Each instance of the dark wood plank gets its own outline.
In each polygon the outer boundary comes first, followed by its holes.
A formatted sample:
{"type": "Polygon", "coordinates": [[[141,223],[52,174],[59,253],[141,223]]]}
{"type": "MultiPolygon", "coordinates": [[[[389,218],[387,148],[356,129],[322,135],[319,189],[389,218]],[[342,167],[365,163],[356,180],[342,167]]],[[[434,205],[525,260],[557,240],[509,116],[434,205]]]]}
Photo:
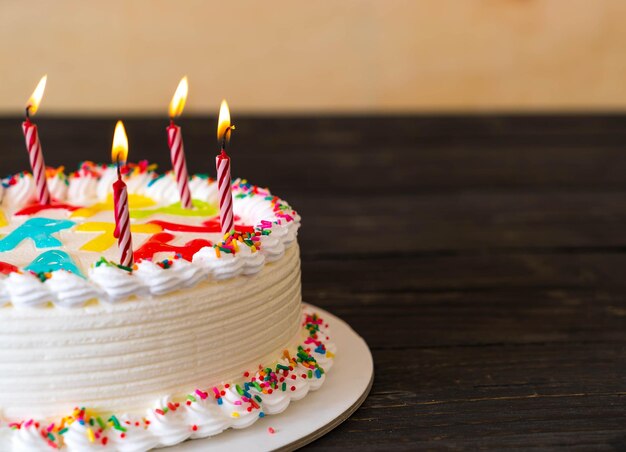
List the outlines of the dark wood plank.
{"type": "Polygon", "coordinates": [[[333,434],[317,441],[310,448],[359,450],[367,440],[367,447],[380,451],[388,447],[400,450],[414,450],[438,448],[465,449],[514,447],[529,448],[579,447],[586,449],[625,447],[624,423],[626,415],[623,368],[615,365],[626,358],[623,346],[606,343],[600,352],[594,345],[565,346],[540,344],[504,347],[463,347],[373,351],[377,369],[376,380],[370,396],[359,411],[333,434]]]}
{"type": "Polygon", "coordinates": [[[623,299],[623,290],[574,290],[542,289],[532,290],[503,289],[496,291],[454,291],[415,293],[410,292],[392,293],[369,293],[329,292],[307,288],[304,292],[305,300],[330,311],[344,319],[375,349],[416,348],[467,346],[482,346],[489,347],[528,344],[574,344],[587,343],[591,344],[620,343],[626,346],[626,304],[623,299]]]}
{"type": "Polygon", "coordinates": [[[479,290],[492,291],[505,288],[519,290],[531,288],[538,289],[595,289],[611,287],[621,290],[626,287],[623,268],[626,269],[626,253],[620,252],[608,253],[604,252],[576,253],[539,253],[510,253],[498,254],[480,253],[458,254],[453,253],[413,255],[390,254],[378,257],[350,259],[350,255],[337,259],[303,260],[303,272],[306,276],[305,287],[323,287],[326,292],[349,291],[356,293],[380,292],[391,293],[411,291],[427,292],[446,291],[462,291],[466,293],[479,290]],[[331,278],[327,275],[338,275],[331,278]]]}
{"type": "Polygon", "coordinates": [[[345,253],[364,255],[371,253],[396,252],[400,253],[423,252],[518,251],[528,250],[543,251],[570,249],[620,248],[626,246],[626,191],[577,192],[552,190],[540,191],[518,191],[500,190],[495,192],[479,191],[466,191],[461,193],[409,194],[389,196],[383,194],[367,196],[361,201],[349,195],[294,194],[289,199],[305,219],[300,235],[304,255],[314,257],[345,253]]]}

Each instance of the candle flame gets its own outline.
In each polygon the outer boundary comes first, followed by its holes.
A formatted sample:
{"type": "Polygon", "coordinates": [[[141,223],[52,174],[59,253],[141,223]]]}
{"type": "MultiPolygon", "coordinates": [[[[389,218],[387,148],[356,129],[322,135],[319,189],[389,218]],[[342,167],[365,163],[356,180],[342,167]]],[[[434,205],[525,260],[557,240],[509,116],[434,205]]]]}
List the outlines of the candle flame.
{"type": "Polygon", "coordinates": [[[39,82],[28,101],[27,106],[30,115],[35,115],[38,109],[42,99],[44,93],[47,80],[47,74],[41,78],[39,82]]]}
{"type": "Polygon", "coordinates": [[[187,76],[184,76],[180,81],[172,99],[169,106],[169,114],[170,118],[174,118],[179,116],[182,114],[186,101],[188,93],[188,83],[187,76]]]}
{"type": "Polygon", "coordinates": [[[112,160],[114,164],[118,162],[122,165],[126,163],[128,152],[128,141],[124,126],[121,120],[116,123],[113,141],[112,150],[112,160]]]}
{"type": "Polygon", "coordinates": [[[221,142],[225,139],[226,142],[230,141],[231,129],[234,129],[234,126],[231,126],[229,109],[226,100],[222,100],[219,115],[217,133],[217,137],[219,142],[221,142]]]}

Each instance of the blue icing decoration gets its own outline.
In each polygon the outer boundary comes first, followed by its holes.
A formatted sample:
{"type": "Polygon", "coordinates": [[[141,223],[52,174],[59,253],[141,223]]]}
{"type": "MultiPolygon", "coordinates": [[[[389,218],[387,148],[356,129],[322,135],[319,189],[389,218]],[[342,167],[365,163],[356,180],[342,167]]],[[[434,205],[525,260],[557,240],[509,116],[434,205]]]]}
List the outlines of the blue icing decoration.
{"type": "Polygon", "coordinates": [[[45,218],[30,218],[17,228],[0,240],[0,252],[7,251],[14,249],[25,239],[32,239],[36,248],[45,248],[58,247],[62,246],[61,241],[51,235],[54,233],[71,227],[76,223],[69,220],[60,220],[45,218]]]}
{"type": "Polygon", "coordinates": [[[86,278],[80,271],[73,259],[66,252],[59,250],[50,250],[41,254],[32,261],[25,269],[34,273],[51,272],[58,270],[65,270],[75,274],[83,278],[86,278]]]}

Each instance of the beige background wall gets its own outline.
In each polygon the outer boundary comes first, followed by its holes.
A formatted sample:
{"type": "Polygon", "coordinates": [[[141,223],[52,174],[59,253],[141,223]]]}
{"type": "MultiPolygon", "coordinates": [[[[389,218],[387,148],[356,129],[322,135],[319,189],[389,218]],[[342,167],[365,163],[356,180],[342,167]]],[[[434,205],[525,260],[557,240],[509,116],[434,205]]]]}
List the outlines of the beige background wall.
{"type": "Polygon", "coordinates": [[[233,111],[248,112],[293,111],[370,111],[383,112],[435,110],[552,109],[622,109],[626,107],[626,0],[282,0],[278,1],[124,0],[91,1],[81,0],[1,0],[0,5],[0,113],[20,112],[40,76],[47,71],[50,80],[41,113],[163,113],[181,75],[188,74],[191,85],[187,112],[216,112],[221,98],[226,96],[233,111]]]}

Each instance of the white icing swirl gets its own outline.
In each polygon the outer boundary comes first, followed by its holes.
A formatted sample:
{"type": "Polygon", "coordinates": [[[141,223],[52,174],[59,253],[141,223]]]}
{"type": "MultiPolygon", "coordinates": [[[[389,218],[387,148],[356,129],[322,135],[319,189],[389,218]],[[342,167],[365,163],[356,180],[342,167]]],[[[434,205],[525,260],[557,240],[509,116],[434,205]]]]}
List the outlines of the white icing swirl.
{"type": "Polygon", "coordinates": [[[191,287],[195,285],[202,280],[206,278],[207,274],[203,268],[196,265],[183,259],[174,259],[172,265],[169,270],[171,270],[176,273],[180,288],[191,287]]]}
{"type": "Polygon", "coordinates": [[[13,304],[16,308],[29,307],[41,307],[49,302],[53,301],[53,296],[49,291],[47,286],[40,281],[37,277],[30,273],[20,273],[12,272],[5,281],[5,283],[13,304]]]}
{"type": "Polygon", "coordinates": [[[108,195],[112,194],[112,185],[117,179],[117,175],[116,168],[112,166],[108,166],[101,171],[100,177],[97,184],[97,197],[100,202],[104,202],[107,198],[108,195]]]}
{"type": "Polygon", "coordinates": [[[142,419],[127,415],[123,415],[119,420],[121,424],[126,431],[124,432],[112,428],[107,431],[107,437],[109,441],[108,445],[105,450],[109,449],[121,452],[143,452],[159,446],[159,441],[151,431],[146,429],[142,419]]]}
{"type": "Polygon", "coordinates": [[[126,298],[132,295],[140,294],[145,292],[144,286],[140,280],[132,274],[115,266],[104,264],[90,268],[89,276],[96,284],[106,292],[110,301],[114,301],[126,298]]]}
{"type": "Polygon", "coordinates": [[[271,227],[272,234],[261,236],[261,251],[269,262],[275,261],[279,259],[283,256],[285,251],[285,247],[283,243],[278,236],[274,235],[274,231],[280,231],[281,229],[277,227],[271,227]]]}
{"type": "Polygon", "coordinates": [[[158,265],[150,261],[145,260],[138,263],[137,268],[133,275],[153,294],[158,295],[172,291],[180,286],[180,281],[176,271],[168,271],[171,269],[164,269],[158,265]]]}
{"type": "Polygon", "coordinates": [[[93,434],[93,429],[89,424],[76,421],[69,425],[67,430],[63,436],[64,443],[68,450],[84,451],[88,452],[95,451],[101,451],[103,448],[101,443],[95,440],[91,441],[88,432],[91,428],[93,434]]]}
{"type": "Polygon", "coordinates": [[[202,399],[197,396],[197,401],[189,405],[187,412],[188,423],[196,426],[196,430],[192,431],[191,438],[202,438],[219,434],[230,426],[230,421],[228,417],[223,414],[222,410],[220,410],[214,398],[210,398],[202,399]]]}
{"type": "Polygon", "coordinates": [[[175,177],[171,171],[170,171],[155,180],[151,180],[145,190],[146,196],[164,201],[169,204],[172,204],[180,200],[180,193],[179,193],[175,177]]]}
{"type": "Polygon", "coordinates": [[[55,174],[55,176],[47,178],[47,182],[49,191],[51,196],[55,201],[59,202],[63,202],[66,200],[68,192],[68,185],[67,180],[63,174],[55,174]]]}
{"type": "Polygon", "coordinates": [[[124,176],[124,180],[127,184],[128,190],[131,193],[142,195],[145,194],[146,188],[149,182],[155,177],[155,173],[150,171],[145,171],[143,172],[133,172],[130,174],[124,176]]]}
{"type": "Polygon", "coordinates": [[[79,276],[64,270],[59,270],[51,273],[51,277],[44,283],[51,292],[55,294],[55,305],[61,307],[68,308],[82,306],[86,301],[98,298],[102,296],[102,291],[98,290],[95,286],[79,276]]]}
{"type": "Polygon", "coordinates": [[[159,444],[163,446],[168,446],[176,444],[183,441],[188,438],[191,432],[191,427],[187,424],[184,411],[185,411],[184,405],[180,405],[177,409],[168,409],[167,413],[161,414],[157,413],[155,409],[161,409],[168,406],[171,401],[168,396],[158,401],[153,409],[147,410],[146,419],[150,421],[150,431],[158,440],[159,444]]]}
{"type": "Polygon", "coordinates": [[[242,274],[245,275],[251,275],[255,274],[259,272],[263,266],[265,261],[265,257],[263,253],[254,250],[250,247],[245,244],[239,244],[239,251],[237,254],[243,263],[242,274]]]}
{"type": "Polygon", "coordinates": [[[217,185],[214,181],[210,181],[208,178],[195,175],[191,178],[189,185],[192,196],[193,199],[197,199],[204,202],[217,202],[218,198],[217,185]]]}
{"type": "Polygon", "coordinates": [[[97,196],[98,179],[93,173],[85,170],[80,170],[77,175],[72,174],[69,178],[69,186],[67,196],[68,202],[80,205],[86,204],[92,201],[97,196]]]}
{"type": "Polygon", "coordinates": [[[15,175],[14,184],[8,186],[3,197],[3,207],[11,209],[16,209],[24,207],[35,202],[36,200],[36,192],[34,180],[31,174],[25,173],[26,174],[15,175]]]}
{"type": "Polygon", "coordinates": [[[211,247],[203,247],[200,251],[193,256],[193,263],[200,265],[208,271],[213,277],[213,278],[218,280],[230,278],[241,274],[244,266],[244,261],[237,255],[230,253],[221,252],[220,257],[217,257],[217,250],[211,247]]]}
{"type": "Polygon", "coordinates": [[[15,432],[13,436],[12,449],[15,452],[42,452],[51,450],[50,448],[42,438],[42,436],[35,424],[31,423],[28,427],[23,426],[17,430],[15,432]]]}
{"type": "MultiPolygon", "coordinates": [[[[249,391],[253,396],[258,394],[262,399],[263,412],[268,415],[282,413],[288,406],[291,399],[288,393],[278,389],[274,390],[269,389],[267,394],[265,394],[253,387],[251,387],[249,391]]],[[[263,381],[257,372],[256,377],[258,381],[263,381]]]]}
{"type": "Polygon", "coordinates": [[[237,429],[248,427],[254,423],[258,418],[258,412],[247,410],[247,404],[243,404],[241,401],[241,397],[237,392],[234,386],[231,385],[229,389],[225,389],[225,395],[222,396],[223,405],[219,405],[223,414],[231,418],[231,427],[237,429]]]}

